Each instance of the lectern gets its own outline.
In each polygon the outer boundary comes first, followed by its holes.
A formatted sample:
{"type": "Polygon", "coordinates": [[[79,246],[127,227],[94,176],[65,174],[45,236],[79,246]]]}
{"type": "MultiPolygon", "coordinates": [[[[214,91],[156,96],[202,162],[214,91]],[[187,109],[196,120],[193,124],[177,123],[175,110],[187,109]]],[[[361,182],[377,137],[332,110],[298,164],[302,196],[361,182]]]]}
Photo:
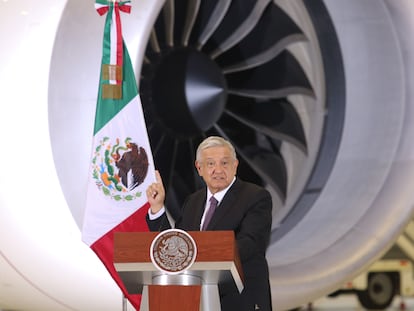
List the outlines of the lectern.
{"type": "Polygon", "coordinates": [[[188,262],[188,267],[182,271],[178,268],[177,260],[168,256],[163,256],[168,252],[177,254],[179,258],[184,258],[181,254],[192,253],[191,247],[182,244],[178,246],[173,243],[174,237],[160,241],[156,239],[163,233],[155,232],[132,232],[114,233],[114,265],[121,278],[130,294],[143,294],[141,305],[141,310],[159,311],[192,311],[196,310],[209,311],[215,311],[220,310],[220,305],[218,291],[218,286],[222,286],[228,289],[242,291],[243,287],[243,276],[233,231],[191,231],[186,233],[196,245],[193,262],[188,262]],[[158,261],[163,258],[167,260],[158,266],[158,261]],[[174,268],[168,267],[169,263],[174,268]],[[158,252],[154,251],[158,247],[158,252]]]}

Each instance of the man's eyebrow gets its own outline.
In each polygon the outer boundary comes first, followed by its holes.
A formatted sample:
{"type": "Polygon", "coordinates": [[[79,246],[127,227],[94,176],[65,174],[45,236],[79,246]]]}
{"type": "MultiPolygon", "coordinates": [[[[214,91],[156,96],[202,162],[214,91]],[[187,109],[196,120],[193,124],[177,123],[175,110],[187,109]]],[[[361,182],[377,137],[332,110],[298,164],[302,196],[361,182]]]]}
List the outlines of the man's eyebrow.
{"type": "MultiPolygon", "coordinates": [[[[217,159],[222,160],[230,159],[233,157],[227,156],[225,157],[219,158],[217,159]]],[[[216,160],[216,159],[212,157],[209,157],[205,158],[205,160],[216,160]]]]}

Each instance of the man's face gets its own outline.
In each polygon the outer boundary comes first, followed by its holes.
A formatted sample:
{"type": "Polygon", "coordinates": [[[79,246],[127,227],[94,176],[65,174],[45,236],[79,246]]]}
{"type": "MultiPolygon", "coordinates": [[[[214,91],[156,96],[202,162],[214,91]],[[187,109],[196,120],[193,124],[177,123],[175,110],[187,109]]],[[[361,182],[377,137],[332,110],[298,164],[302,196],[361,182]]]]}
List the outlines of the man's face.
{"type": "Polygon", "coordinates": [[[204,180],[210,190],[213,194],[224,189],[229,186],[236,174],[238,164],[238,160],[233,158],[228,147],[220,146],[218,147],[212,147],[205,149],[201,152],[201,157],[200,161],[196,161],[195,164],[199,174],[204,180]]]}

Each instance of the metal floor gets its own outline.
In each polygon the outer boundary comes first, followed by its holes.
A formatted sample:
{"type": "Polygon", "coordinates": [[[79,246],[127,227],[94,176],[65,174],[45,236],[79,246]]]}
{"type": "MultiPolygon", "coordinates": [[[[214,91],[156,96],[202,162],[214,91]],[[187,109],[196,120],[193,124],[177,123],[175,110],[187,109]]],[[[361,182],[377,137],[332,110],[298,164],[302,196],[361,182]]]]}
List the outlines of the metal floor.
{"type": "MultiPolygon", "coordinates": [[[[322,298],[316,301],[310,306],[304,306],[299,310],[304,311],[318,311],[322,310],[341,311],[362,311],[367,310],[361,307],[356,297],[352,295],[343,295],[338,297],[332,298],[322,298]]],[[[414,298],[407,298],[403,300],[400,297],[396,296],[393,301],[392,306],[385,311],[414,311],[414,298]]]]}

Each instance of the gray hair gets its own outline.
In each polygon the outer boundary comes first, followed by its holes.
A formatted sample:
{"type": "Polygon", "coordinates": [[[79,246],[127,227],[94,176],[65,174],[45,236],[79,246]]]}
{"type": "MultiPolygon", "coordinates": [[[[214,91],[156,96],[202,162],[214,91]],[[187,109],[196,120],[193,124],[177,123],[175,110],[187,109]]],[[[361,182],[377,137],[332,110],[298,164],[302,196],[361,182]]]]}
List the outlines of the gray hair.
{"type": "Polygon", "coordinates": [[[196,153],[196,160],[199,161],[201,160],[201,152],[205,149],[212,147],[225,147],[229,148],[233,158],[237,160],[235,149],[231,143],[223,138],[218,136],[210,136],[203,140],[198,147],[196,153]]]}

